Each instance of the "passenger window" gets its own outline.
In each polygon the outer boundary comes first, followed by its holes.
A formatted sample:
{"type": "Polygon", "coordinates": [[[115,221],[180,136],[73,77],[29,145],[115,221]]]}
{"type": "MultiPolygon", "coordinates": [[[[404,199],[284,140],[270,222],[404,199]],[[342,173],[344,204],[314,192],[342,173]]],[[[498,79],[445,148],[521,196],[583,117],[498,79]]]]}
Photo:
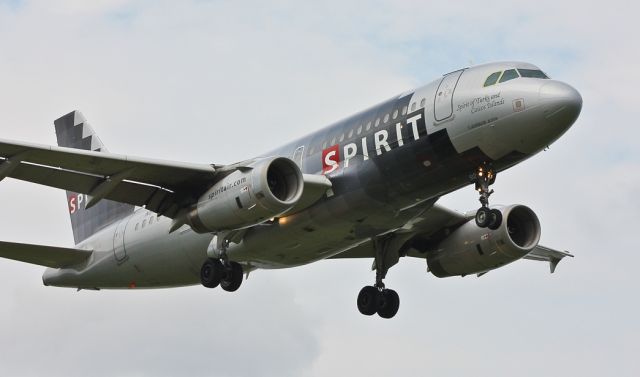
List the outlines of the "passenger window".
{"type": "Polygon", "coordinates": [[[139,230],[139,223],[136,223],[135,227],[135,231],[139,230]]]}
{"type": "Polygon", "coordinates": [[[396,119],[398,115],[398,110],[396,110],[398,109],[394,110],[392,117],[394,119],[396,119]]]}
{"type": "Polygon", "coordinates": [[[351,129],[348,134],[348,138],[351,138],[353,135],[354,130],[352,129],[351,129]]]}
{"type": "Polygon", "coordinates": [[[408,107],[406,106],[405,105],[402,109],[401,114],[403,116],[407,114],[408,107]]]}
{"type": "Polygon", "coordinates": [[[339,139],[339,143],[340,142],[344,141],[344,136],[346,135],[342,134],[341,135],[339,139]]]}
{"type": "Polygon", "coordinates": [[[380,118],[377,118],[375,122],[375,127],[378,127],[380,123],[380,118]]]}
{"type": "Polygon", "coordinates": [[[389,114],[387,114],[389,113],[385,114],[383,121],[384,119],[384,123],[387,123],[389,119],[389,114]]]}
{"type": "Polygon", "coordinates": [[[149,225],[153,224],[154,220],[154,217],[150,217],[149,221],[149,225]]]}
{"type": "Polygon", "coordinates": [[[331,142],[331,145],[335,145],[336,143],[336,137],[334,137],[331,142]]]}
{"type": "Polygon", "coordinates": [[[357,130],[357,134],[360,135],[362,131],[362,125],[360,125],[357,130]]]}
{"type": "Polygon", "coordinates": [[[420,103],[420,107],[423,108],[421,107],[425,107],[426,102],[426,98],[423,98],[420,103]]]}
{"type": "Polygon", "coordinates": [[[499,71],[500,72],[495,72],[488,76],[483,86],[485,87],[493,85],[497,82],[499,77],[500,77],[501,72],[499,71]]]}
{"type": "Polygon", "coordinates": [[[369,121],[366,126],[366,129],[367,131],[371,129],[372,123],[373,122],[369,121]]]}
{"type": "Polygon", "coordinates": [[[519,77],[519,76],[515,69],[511,69],[505,71],[499,81],[501,83],[514,79],[519,77]]]}
{"type": "Polygon", "coordinates": [[[532,78],[549,79],[549,77],[544,73],[540,70],[524,69],[518,69],[518,71],[521,77],[532,78]]]}
{"type": "Polygon", "coordinates": [[[143,220],[142,224],[142,228],[144,228],[147,224],[147,220],[145,220],[147,219],[143,220]]]}
{"type": "Polygon", "coordinates": [[[412,103],[411,107],[411,111],[415,111],[416,107],[416,102],[415,102],[413,103],[412,103]]]}
{"type": "Polygon", "coordinates": [[[325,140],[322,145],[322,148],[325,149],[327,145],[327,143],[325,140]]]}

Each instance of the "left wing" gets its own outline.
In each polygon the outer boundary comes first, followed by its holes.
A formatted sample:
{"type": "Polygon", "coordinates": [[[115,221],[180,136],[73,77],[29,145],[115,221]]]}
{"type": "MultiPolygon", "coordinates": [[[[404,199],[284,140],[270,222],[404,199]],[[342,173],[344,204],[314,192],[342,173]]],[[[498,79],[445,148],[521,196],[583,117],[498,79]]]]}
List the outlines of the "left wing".
{"type": "MultiPolygon", "coordinates": [[[[434,205],[409,222],[403,227],[394,232],[399,242],[397,252],[414,256],[422,255],[418,253],[411,253],[411,246],[402,243],[415,235],[420,235],[422,239],[428,239],[432,237],[437,238],[444,232],[449,232],[460,226],[468,221],[473,221],[474,212],[470,212],[466,214],[462,214],[446,208],[435,203],[434,205]]],[[[522,258],[525,259],[550,262],[550,273],[554,272],[559,262],[565,257],[575,257],[566,251],[559,251],[540,245],[538,245],[528,254],[522,258]]],[[[375,251],[371,242],[365,242],[330,258],[371,258],[375,257],[375,251]]]]}
{"type": "Polygon", "coordinates": [[[182,206],[196,200],[211,184],[234,170],[234,165],[226,166],[165,161],[100,152],[19,142],[0,140],[0,180],[8,177],[90,195],[94,204],[101,199],[107,199],[139,206],[145,206],[150,210],[173,218],[182,206]]]}
{"type": "Polygon", "coordinates": [[[554,273],[557,266],[560,261],[565,257],[573,257],[575,256],[566,251],[562,251],[551,249],[541,245],[537,245],[530,253],[523,257],[525,259],[543,261],[549,262],[550,270],[551,273],[554,273]]]}

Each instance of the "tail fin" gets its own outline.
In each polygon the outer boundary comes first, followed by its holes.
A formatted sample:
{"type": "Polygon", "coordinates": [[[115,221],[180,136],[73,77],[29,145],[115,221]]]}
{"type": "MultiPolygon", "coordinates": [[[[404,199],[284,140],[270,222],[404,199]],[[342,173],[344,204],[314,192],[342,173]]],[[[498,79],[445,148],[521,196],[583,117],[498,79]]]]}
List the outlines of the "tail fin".
{"type": "MultiPolygon", "coordinates": [[[[89,199],[87,195],[67,191],[66,192],[75,244],[79,243],[103,228],[133,213],[135,206],[102,199],[98,204],[88,209],[84,208],[89,199]]],[[[107,151],[99,138],[83,116],[79,111],[74,111],[54,121],[58,146],[102,152],[107,151]]]]}

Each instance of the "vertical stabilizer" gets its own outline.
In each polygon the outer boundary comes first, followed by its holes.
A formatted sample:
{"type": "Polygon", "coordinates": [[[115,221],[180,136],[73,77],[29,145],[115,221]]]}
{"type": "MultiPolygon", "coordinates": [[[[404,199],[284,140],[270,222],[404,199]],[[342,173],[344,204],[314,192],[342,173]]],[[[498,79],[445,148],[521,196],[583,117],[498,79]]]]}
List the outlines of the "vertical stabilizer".
{"type": "MultiPolygon", "coordinates": [[[[75,244],[78,244],[101,229],[133,213],[134,206],[107,200],[102,200],[94,206],[87,209],[85,207],[89,199],[88,195],[66,191],[75,244]]],[[[58,145],[64,147],[102,152],[107,151],[99,138],[83,116],[79,111],[74,111],[54,121],[58,145]]]]}

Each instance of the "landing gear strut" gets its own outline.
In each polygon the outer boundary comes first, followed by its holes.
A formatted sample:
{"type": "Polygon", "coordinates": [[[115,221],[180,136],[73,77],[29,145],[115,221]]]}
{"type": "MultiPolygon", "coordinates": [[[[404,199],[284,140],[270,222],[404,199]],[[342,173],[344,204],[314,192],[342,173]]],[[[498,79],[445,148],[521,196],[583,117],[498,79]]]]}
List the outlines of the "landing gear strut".
{"type": "Polygon", "coordinates": [[[394,250],[390,246],[391,237],[375,237],[373,241],[376,254],[375,258],[376,282],[373,286],[366,286],[362,288],[358,296],[357,301],[358,310],[363,314],[370,316],[376,313],[381,317],[386,319],[394,317],[398,310],[400,302],[398,294],[394,290],[386,288],[383,281],[390,266],[398,261],[394,255],[388,255],[394,250]],[[391,263],[388,262],[391,258],[391,263]]]}
{"type": "Polygon", "coordinates": [[[495,191],[489,188],[496,180],[496,173],[489,163],[484,163],[477,168],[477,170],[470,177],[472,182],[475,183],[475,189],[479,192],[480,196],[479,200],[481,204],[481,208],[476,212],[475,221],[478,227],[483,228],[488,228],[494,230],[499,228],[502,222],[502,214],[498,209],[489,209],[489,197],[495,191]]]}
{"type": "Polygon", "coordinates": [[[221,246],[220,258],[208,258],[203,264],[200,271],[200,280],[202,285],[208,288],[214,288],[220,285],[223,290],[230,292],[236,291],[241,285],[243,278],[243,267],[238,263],[233,261],[229,261],[226,252],[226,248],[229,243],[226,239],[222,241],[221,246]]]}

